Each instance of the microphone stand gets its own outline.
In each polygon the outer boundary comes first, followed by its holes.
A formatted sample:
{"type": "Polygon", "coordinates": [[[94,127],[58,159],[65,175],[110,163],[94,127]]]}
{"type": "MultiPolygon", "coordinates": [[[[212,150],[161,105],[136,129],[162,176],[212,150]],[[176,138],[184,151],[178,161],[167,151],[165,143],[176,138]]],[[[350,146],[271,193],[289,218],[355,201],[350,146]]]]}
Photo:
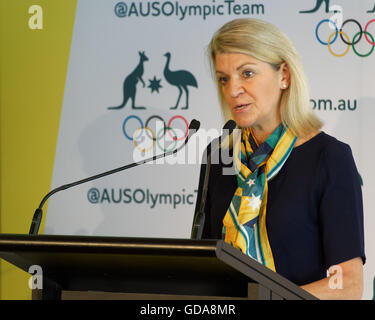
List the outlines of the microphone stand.
{"type": "MultiPolygon", "coordinates": [[[[204,212],[206,201],[208,189],[209,177],[211,165],[212,145],[209,151],[207,148],[207,162],[205,170],[204,179],[202,190],[201,201],[198,210],[194,215],[193,224],[191,235],[191,239],[196,239],[200,240],[202,237],[203,229],[205,221],[205,212],[204,212]]],[[[221,141],[218,141],[218,147],[213,151],[216,152],[220,147],[220,143],[226,136],[230,136],[235,128],[236,124],[233,120],[229,120],[223,127],[223,134],[220,138],[221,141]]]]}
{"type": "Polygon", "coordinates": [[[152,157],[141,161],[132,163],[118,168],[114,169],[71,183],[63,185],[52,190],[43,198],[39,206],[35,211],[33,217],[29,231],[29,235],[37,235],[39,230],[42,219],[43,213],[42,209],[45,202],[54,194],[58,192],[81,184],[94,180],[125,170],[141,165],[145,163],[159,159],[176,153],[184,147],[193,134],[197,132],[200,126],[200,121],[193,119],[189,126],[189,132],[183,144],[178,148],[174,150],[158,155],[152,157]]]}

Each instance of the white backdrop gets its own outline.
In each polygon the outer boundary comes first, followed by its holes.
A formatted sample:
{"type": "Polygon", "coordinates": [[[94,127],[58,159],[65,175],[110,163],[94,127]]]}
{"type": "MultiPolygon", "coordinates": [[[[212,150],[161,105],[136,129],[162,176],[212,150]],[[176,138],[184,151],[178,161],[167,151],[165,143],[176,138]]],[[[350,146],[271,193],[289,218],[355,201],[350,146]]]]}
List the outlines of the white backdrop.
{"type": "MultiPolygon", "coordinates": [[[[326,42],[335,29],[328,28],[334,24],[324,20],[316,32],[316,27],[322,20],[331,18],[339,24],[353,18],[364,28],[374,17],[375,0],[352,1],[348,0],[322,1],[272,0],[248,1],[232,0],[128,1],[78,0],[55,162],[52,187],[57,186],[133,162],[134,144],[124,135],[123,126],[126,117],[135,116],[128,119],[126,132],[132,136],[140,118],[144,124],[150,116],[160,116],[167,122],[174,116],[173,125],[185,131],[183,116],[188,122],[193,118],[199,119],[203,129],[221,128],[222,123],[215,87],[209,70],[206,49],[212,35],[225,22],[240,17],[252,17],[269,21],[285,31],[294,43],[302,58],[311,88],[312,106],[325,123],[323,130],[350,145],[364,183],[365,234],[367,261],[365,268],[365,299],[372,298],[372,280],[375,274],[375,254],[373,230],[375,225],[374,210],[375,174],[372,164],[375,154],[372,147],[375,134],[372,123],[375,115],[375,88],[373,77],[375,66],[375,52],[366,57],[356,55],[372,52],[371,35],[375,35],[375,22],[367,26],[368,40],[363,35],[354,48],[345,44],[339,35],[330,49],[318,41],[326,42]],[[196,79],[197,87],[189,86],[189,109],[183,109],[187,93],[183,92],[179,105],[175,110],[169,108],[176,105],[179,90],[164,72],[167,60],[166,52],[170,53],[170,70],[185,70],[196,79]],[[134,104],[146,107],[140,110],[131,109],[131,100],[120,110],[111,110],[107,107],[120,105],[123,99],[123,81],[130,74],[138,77],[134,104]],[[135,70],[140,60],[140,51],[149,59],[143,62],[143,71],[135,70]],[[326,3],[339,6],[336,13],[324,10],[326,3]],[[314,12],[302,13],[313,9],[321,1],[321,6],[314,12]],[[341,57],[336,56],[347,49],[347,53],[341,57]]],[[[187,238],[190,234],[199,175],[199,163],[182,165],[145,165],[56,194],[49,202],[45,228],[45,233],[187,238]]],[[[355,21],[347,21],[342,29],[351,41],[359,29],[355,21]]],[[[127,90],[135,83],[132,79],[127,90]]],[[[155,146],[156,153],[162,152],[155,146]]]]}

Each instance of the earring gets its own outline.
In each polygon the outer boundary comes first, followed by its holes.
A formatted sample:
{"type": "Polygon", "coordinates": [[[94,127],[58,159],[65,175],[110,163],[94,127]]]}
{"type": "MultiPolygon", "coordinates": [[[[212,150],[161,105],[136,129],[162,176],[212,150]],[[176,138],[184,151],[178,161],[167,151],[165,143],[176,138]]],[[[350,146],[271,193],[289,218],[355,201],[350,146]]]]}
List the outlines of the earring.
{"type": "Polygon", "coordinates": [[[283,84],[282,87],[284,89],[286,89],[287,85],[285,84],[283,84]]]}

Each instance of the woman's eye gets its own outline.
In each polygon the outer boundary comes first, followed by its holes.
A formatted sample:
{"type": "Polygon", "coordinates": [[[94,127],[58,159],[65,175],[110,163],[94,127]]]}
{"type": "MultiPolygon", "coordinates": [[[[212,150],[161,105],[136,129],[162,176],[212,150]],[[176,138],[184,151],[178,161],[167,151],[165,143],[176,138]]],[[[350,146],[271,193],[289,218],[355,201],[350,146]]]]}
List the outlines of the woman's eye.
{"type": "Polygon", "coordinates": [[[220,84],[224,85],[228,80],[226,77],[219,77],[218,80],[220,84]]]}
{"type": "Polygon", "coordinates": [[[252,72],[254,71],[247,70],[243,72],[244,77],[247,78],[251,77],[254,73],[252,72]]]}

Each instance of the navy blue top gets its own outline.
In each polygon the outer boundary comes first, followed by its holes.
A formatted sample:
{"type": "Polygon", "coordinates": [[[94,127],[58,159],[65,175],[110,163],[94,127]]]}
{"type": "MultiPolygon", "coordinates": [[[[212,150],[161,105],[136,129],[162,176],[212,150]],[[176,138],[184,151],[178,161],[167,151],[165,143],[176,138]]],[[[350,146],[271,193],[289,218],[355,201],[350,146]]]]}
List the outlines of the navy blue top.
{"type": "MultiPolygon", "coordinates": [[[[327,276],[326,270],[331,266],[358,257],[362,257],[365,263],[362,194],[359,175],[349,145],[340,141],[322,132],[300,146],[294,148],[285,164],[276,176],[269,182],[268,199],[266,213],[266,226],[277,272],[298,285],[302,285],[319,280],[327,276]]],[[[209,183],[205,211],[206,217],[203,232],[203,239],[222,239],[222,222],[237,186],[236,176],[222,174],[223,164],[211,164],[209,183]]],[[[200,201],[205,165],[202,165],[200,179],[197,207],[200,201]]]]}

